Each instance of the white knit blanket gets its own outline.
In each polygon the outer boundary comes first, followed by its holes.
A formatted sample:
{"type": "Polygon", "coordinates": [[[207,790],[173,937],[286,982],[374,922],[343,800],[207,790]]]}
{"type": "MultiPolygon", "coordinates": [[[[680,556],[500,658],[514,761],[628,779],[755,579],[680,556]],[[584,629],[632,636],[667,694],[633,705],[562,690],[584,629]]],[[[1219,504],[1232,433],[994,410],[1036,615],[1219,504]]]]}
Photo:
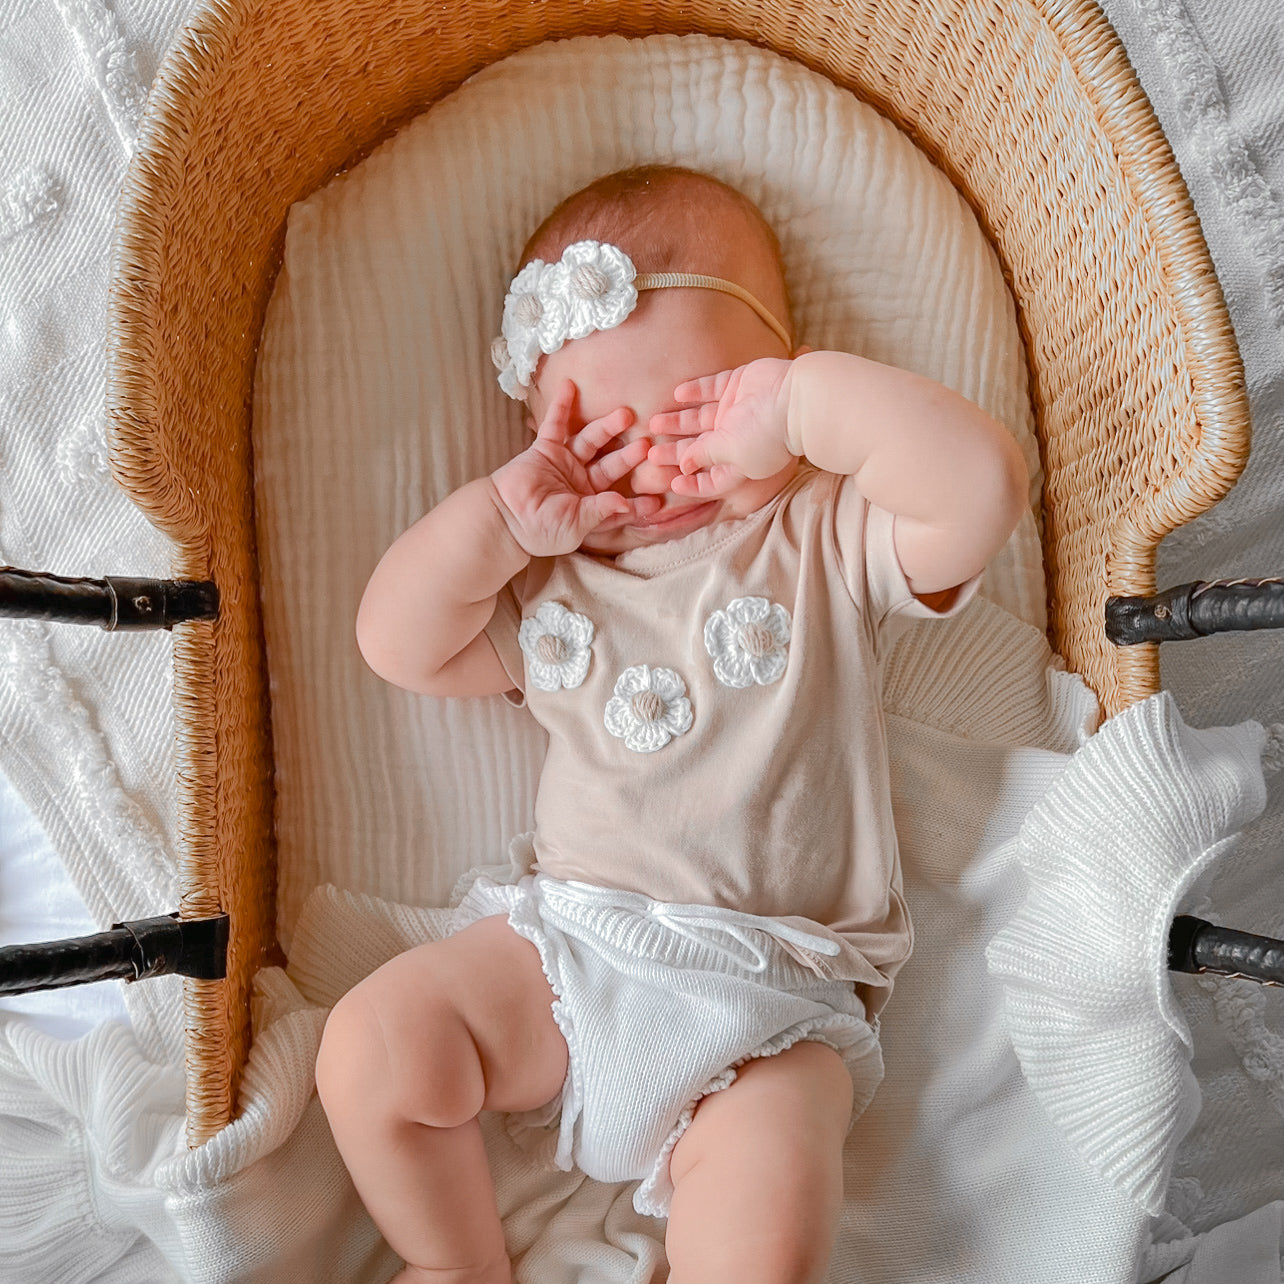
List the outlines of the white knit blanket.
{"type": "MultiPolygon", "coordinates": [[[[172,982],[125,988],[129,1026],[101,1026],[78,1044],[52,1041],[21,1016],[0,1026],[0,1278],[17,1280],[380,1279],[390,1272],[333,1161],[326,1132],[298,1072],[314,1045],[320,1013],[280,974],[266,976],[245,1117],[210,1148],[184,1155],[178,1125],[182,1023],[172,982]],[[315,1178],[306,1193],[287,1185],[303,1173],[315,1178]]],[[[0,49],[0,561],[70,574],[166,573],[168,549],[109,481],[103,432],[102,348],[112,209],[149,79],[189,0],[26,0],[5,13],[0,49]]],[[[1284,146],[1284,104],[1273,50],[1284,44],[1284,13],[1270,0],[1106,0],[1187,176],[1223,282],[1247,366],[1256,433],[1249,470],[1229,501],[1164,546],[1162,580],[1276,572],[1284,563],[1277,481],[1284,469],[1284,146]]],[[[1026,1111],[1061,1124],[1014,1175],[1031,1202],[1007,1216],[1049,1214],[1042,1228],[1063,1250],[1037,1270],[1019,1257],[983,1279],[1120,1279],[1125,1241],[1140,1253],[1139,1279],[1181,1267],[1182,1280],[1266,1281],[1278,1274],[1284,1072],[1279,996],[1241,986],[1181,980],[1171,1013],[1188,1028],[1205,1110],[1172,1156],[1165,1214],[1152,1223],[1119,1193],[1076,1201],[1044,1166],[1083,1161],[1085,1190],[1129,1167],[1075,1134],[1071,1096],[1028,1093],[1026,1111]]],[[[72,888],[85,907],[81,928],[33,910],[23,922],[36,935],[61,936],[172,904],[174,825],[168,640],[8,624],[0,626],[0,766],[47,838],[44,877],[72,888]]],[[[1194,724],[1284,719],[1280,640],[1257,635],[1165,651],[1165,680],[1194,724]]],[[[842,1235],[870,1265],[840,1278],[965,1278],[941,1263],[949,1247],[991,1263],[980,1229],[994,1192],[981,1181],[967,1188],[952,1223],[921,1215],[902,1245],[881,1235],[882,1205],[854,1205],[842,1235]],[[923,1270],[889,1274],[900,1249],[923,1270]]],[[[947,1173],[964,1173],[971,1158],[969,1131],[945,1132],[932,1159],[891,1149],[922,1140],[892,1127],[933,1102],[983,1101],[989,1064],[932,1067],[922,1097],[882,1096],[889,1130],[869,1135],[867,1174],[892,1158],[918,1158],[917,1186],[893,1182],[885,1196],[922,1211],[947,1173]]],[[[1284,801],[1275,787],[1263,818],[1187,897],[1187,906],[1244,927],[1284,935],[1280,904],[1260,891],[1278,884],[1284,801]]],[[[897,990],[907,1014],[921,985],[948,1020],[983,1019],[974,996],[998,994],[975,960],[954,972],[934,962],[925,926],[974,909],[948,896],[934,912],[931,882],[915,901],[920,931],[916,969],[897,990]]],[[[646,1279],[644,1266],[619,1269],[621,1251],[644,1263],[655,1241],[614,1218],[609,1202],[568,1212],[566,1243],[622,1243],[613,1260],[585,1247],[585,1277],[646,1279]]],[[[973,869],[993,872],[998,890],[1017,878],[1003,843],[973,869]]],[[[1174,1070],[1170,1093],[1178,1132],[1190,1093],[1174,1070]]],[[[973,1135],[1010,1126],[1012,1114],[976,1115],[973,1135]]],[[[1114,722],[1092,744],[1107,746],[1132,723],[1114,722]]],[[[888,1026],[889,1056],[913,1057],[888,1026]]],[[[1129,716],[1161,706],[1171,728],[1174,702],[1164,697],[1129,716]]],[[[1009,1046],[991,1023],[994,1057],[1009,1046]]]]}

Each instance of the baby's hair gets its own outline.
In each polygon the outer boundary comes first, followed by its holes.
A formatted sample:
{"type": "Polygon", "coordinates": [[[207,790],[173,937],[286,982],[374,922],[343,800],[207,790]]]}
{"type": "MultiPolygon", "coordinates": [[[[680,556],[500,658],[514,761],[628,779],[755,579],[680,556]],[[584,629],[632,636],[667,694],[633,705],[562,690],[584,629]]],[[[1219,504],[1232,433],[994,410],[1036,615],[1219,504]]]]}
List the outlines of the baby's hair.
{"type": "Polygon", "coordinates": [[[754,203],[736,189],[708,175],[680,167],[651,165],[618,171],[602,177],[564,199],[542,222],[523,249],[519,268],[536,258],[555,263],[568,245],[585,238],[617,245],[629,255],[639,273],[682,272],[724,275],[726,217],[740,217],[759,231],[776,270],[786,326],[790,325],[781,248],[774,230],[754,203]]]}

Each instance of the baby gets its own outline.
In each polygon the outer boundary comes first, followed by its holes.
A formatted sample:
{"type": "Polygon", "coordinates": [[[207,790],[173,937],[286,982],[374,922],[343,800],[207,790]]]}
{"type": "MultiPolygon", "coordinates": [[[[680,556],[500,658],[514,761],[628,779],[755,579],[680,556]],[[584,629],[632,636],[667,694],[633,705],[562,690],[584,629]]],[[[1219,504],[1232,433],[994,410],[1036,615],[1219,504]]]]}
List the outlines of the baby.
{"type": "Polygon", "coordinates": [[[912,946],[891,815],[878,677],[892,640],[911,621],[959,611],[1025,505],[1025,464],[1007,431],[972,403],[927,379],[852,355],[795,346],[778,242],[756,208],[732,188],[691,171],[651,168],[608,176],[562,202],[531,239],[507,298],[495,354],[503,389],[527,404],[531,444],[493,473],[455,491],[396,540],[372,574],[356,621],[360,651],[376,674],[413,691],[453,696],[518,692],[549,735],[530,848],[510,882],[478,877],[460,905],[451,936],[408,951],[367,978],[334,1007],[319,1054],[316,1081],[339,1148],[371,1216],[407,1264],[398,1281],[510,1281],[512,1276],[477,1119],[480,1110],[525,1112],[557,1126],[555,1163],[607,1181],[639,1180],[634,1206],[667,1219],[666,1246],[674,1284],[783,1284],[824,1278],[841,1204],[843,1138],[882,1078],[877,1017],[912,946]]]}

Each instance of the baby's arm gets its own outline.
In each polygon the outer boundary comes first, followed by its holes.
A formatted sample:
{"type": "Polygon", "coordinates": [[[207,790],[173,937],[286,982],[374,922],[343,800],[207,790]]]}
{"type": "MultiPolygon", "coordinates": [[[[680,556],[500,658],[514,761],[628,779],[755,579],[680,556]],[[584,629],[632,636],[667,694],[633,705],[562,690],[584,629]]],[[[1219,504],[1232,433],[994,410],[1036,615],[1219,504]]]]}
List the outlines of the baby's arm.
{"type": "Polygon", "coordinates": [[[922,598],[953,588],[977,574],[1005,543],[1026,505],[1027,476],[1021,451],[1005,428],[973,402],[922,376],[844,352],[811,352],[789,361],[764,359],[732,371],[678,386],[676,400],[702,403],[696,409],[652,420],[654,433],[702,433],[694,442],[679,443],[675,456],[684,476],[674,480],[673,489],[690,494],[713,494],[744,476],[769,476],[800,454],[824,470],[851,475],[868,502],[896,515],[895,549],[912,591],[922,598]]]}
{"type": "Polygon", "coordinates": [[[483,477],[455,491],[402,534],[383,555],[367,585],[356,617],[357,644],[369,668],[387,681],[412,691],[440,695],[483,695],[505,691],[513,685],[483,630],[492,616],[498,591],[530,561],[511,535],[496,505],[491,478],[483,477]]]}
{"type": "Polygon", "coordinates": [[[484,630],[493,615],[497,593],[534,557],[573,552],[591,531],[650,514],[661,502],[655,495],[629,500],[609,488],[645,458],[649,442],[644,437],[616,450],[607,447],[632,421],[623,408],[576,431],[570,426],[576,387],[567,380],[554,396],[531,446],[492,474],[457,489],[400,536],[384,554],[368,583],[357,615],[358,648],[373,671],[390,682],[416,692],[451,696],[495,694],[513,686],[484,630]]]}

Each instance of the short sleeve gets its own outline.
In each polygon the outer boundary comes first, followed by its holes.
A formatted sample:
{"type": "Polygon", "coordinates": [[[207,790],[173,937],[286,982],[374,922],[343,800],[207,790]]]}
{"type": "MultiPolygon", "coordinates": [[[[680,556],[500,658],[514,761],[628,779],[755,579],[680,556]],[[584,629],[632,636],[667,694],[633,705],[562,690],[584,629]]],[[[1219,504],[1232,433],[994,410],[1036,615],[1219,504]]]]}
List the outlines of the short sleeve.
{"type": "Polygon", "coordinates": [[[494,612],[484,631],[494,648],[501,664],[515,689],[524,692],[525,680],[524,658],[519,642],[519,632],[522,616],[522,610],[515,587],[516,581],[510,581],[497,593],[494,612]]]}
{"type": "Polygon", "coordinates": [[[867,610],[871,631],[883,649],[912,624],[921,619],[947,619],[961,612],[975,596],[980,582],[979,574],[957,587],[949,607],[939,611],[914,596],[894,549],[895,515],[869,503],[859,491],[851,477],[840,478],[835,507],[835,537],[844,566],[844,577],[855,601],[867,610]]]}

